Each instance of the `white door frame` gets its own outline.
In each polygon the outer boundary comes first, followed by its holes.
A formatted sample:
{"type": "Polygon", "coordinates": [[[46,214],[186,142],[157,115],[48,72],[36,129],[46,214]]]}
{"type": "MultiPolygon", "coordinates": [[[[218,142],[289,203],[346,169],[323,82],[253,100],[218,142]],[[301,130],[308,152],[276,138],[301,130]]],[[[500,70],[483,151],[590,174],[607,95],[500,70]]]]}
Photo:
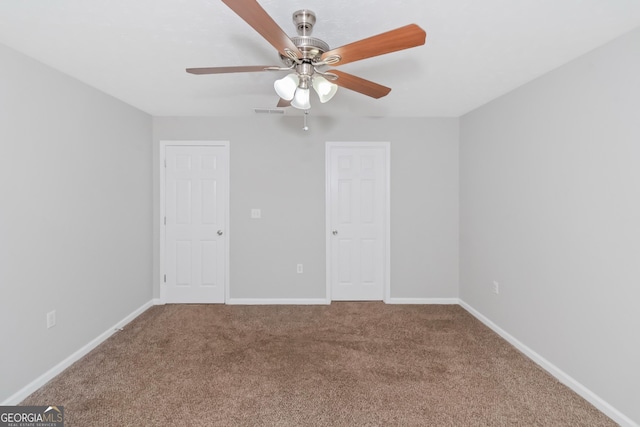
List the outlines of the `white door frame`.
{"type": "Polygon", "coordinates": [[[384,282],[383,287],[383,301],[389,304],[391,287],[390,278],[390,192],[391,188],[390,183],[390,142],[346,142],[330,141],[326,142],[325,153],[325,205],[326,211],[325,215],[326,221],[325,233],[326,239],[326,299],[329,304],[331,301],[331,262],[332,258],[331,247],[331,233],[332,229],[330,204],[331,200],[331,149],[335,147],[342,148],[382,148],[385,150],[386,164],[385,203],[384,222],[385,230],[384,234],[385,258],[383,267],[384,271],[383,278],[384,282]]]}
{"type": "Polygon", "coordinates": [[[225,202],[226,206],[224,228],[226,236],[224,252],[225,256],[225,304],[228,304],[230,291],[230,279],[229,275],[230,267],[229,259],[230,235],[229,219],[230,211],[230,196],[229,192],[230,184],[230,172],[229,141],[185,140],[160,140],[159,162],[160,176],[160,213],[159,224],[160,246],[159,272],[160,300],[161,304],[166,304],[164,287],[165,273],[166,269],[165,262],[166,240],[164,219],[166,215],[165,208],[165,173],[166,151],[166,146],[208,146],[221,147],[225,149],[227,162],[227,185],[226,198],[225,202]]]}

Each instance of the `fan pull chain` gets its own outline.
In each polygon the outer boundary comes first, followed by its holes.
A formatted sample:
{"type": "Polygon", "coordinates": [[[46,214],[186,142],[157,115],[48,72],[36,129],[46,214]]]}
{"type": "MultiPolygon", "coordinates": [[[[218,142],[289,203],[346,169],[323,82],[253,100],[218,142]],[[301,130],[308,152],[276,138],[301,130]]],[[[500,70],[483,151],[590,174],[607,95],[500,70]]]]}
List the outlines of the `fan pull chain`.
{"type": "Polygon", "coordinates": [[[303,123],[303,130],[308,132],[309,128],[307,124],[307,117],[309,113],[309,110],[305,110],[304,112],[303,123]]]}

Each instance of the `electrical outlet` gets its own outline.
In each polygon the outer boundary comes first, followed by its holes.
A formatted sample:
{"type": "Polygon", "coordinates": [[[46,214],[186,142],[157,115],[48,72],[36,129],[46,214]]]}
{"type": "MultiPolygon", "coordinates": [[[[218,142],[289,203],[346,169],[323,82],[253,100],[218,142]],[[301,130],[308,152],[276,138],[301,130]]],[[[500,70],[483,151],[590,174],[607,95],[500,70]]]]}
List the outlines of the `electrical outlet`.
{"type": "Polygon", "coordinates": [[[55,310],[48,312],[46,315],[46,322],[47,328],[51,328],[55,326],[56,324],[56,311],[55,310]]]}
{"type": "Polygon", "coordinates": [[[303,264],[297,264],[297,273],[302,274],[303,272],[303,264]]]}
{"type": "Polygon", "coordinates": [[[261,209],[253,208],[255,209],[251,209],[251,218],[254,219],[261,219],[261,209]]]}
{"type": "Polygon", "coordinates": [[[497,281],[493,281],[493,293],[495,294],[499,294],[500,290],[500,286],[498,282],[497,281]]]}

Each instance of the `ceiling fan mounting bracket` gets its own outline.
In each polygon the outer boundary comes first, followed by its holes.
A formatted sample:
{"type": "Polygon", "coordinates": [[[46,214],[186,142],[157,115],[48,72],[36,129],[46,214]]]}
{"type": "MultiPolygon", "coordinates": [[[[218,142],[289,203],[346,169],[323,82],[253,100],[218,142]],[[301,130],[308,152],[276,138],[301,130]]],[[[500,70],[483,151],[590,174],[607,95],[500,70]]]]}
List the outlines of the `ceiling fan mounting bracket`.
{"type": "Polygon", "coordinates": [[[292,16],[293,22],[296,26],[297,31],[298,35],[303,36],[307,36],[311,35],[314,26],[316,21],[316,16],[314,12],[306,9],[295,11],[292,16]]]}

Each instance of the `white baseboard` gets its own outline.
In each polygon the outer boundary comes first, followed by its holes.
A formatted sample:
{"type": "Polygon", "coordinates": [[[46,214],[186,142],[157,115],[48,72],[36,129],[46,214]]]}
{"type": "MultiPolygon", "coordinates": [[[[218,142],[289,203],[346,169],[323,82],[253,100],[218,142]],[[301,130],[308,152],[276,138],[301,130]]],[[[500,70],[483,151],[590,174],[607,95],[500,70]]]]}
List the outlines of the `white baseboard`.
{"type": "Polygon", "coordinates": [[[155,299],[146,303],[118,322],[113,326],[46,372],[1,403],[0,406],[13,406],[18,404],[48,382],[99,345],[120,329],[125,326],[153,305],[154,305],[155,299]]]}
{"type": "MultiPolygon", "coordinates": [[[[286,298],[277,299],[271,298],[231,298],[225,302],[230,305],[327,305],[331,304],[331,301],[323,298],[297,299],[291,298],[292,299],[286,298]]],[[[445,304],[450,305],[459,304],[459,298],[390,298],[384,302],[390,304],[431,304],[440,305],[445,304]]]]}
{"type": "Polygon", "coordinates": [[[463,308],[519,350],[529,358],[565,385],[571,389],[621,426],[626,427],[640,427],[640,426],[628,417],[556,366],[524,344],[498,326],[489,319],[462,300],[458,302],[463,308]]]}
{"type": "Polygon", "coordinates": [[[418,304],[425,305],[423,304],[438,305],[452,305],[459,304],[459,298],[393,298],[393,297],[386,300],[385,303],[390,304],[418,304]]]}
{"type": "Polygon", "coordinates": [[[327,305],[332,302],[324,298],[313,298],[305,299],[285,298],[277,299],[271,298],[229,298],[226,302],[226,304],[233,305],[327,305]]]}

